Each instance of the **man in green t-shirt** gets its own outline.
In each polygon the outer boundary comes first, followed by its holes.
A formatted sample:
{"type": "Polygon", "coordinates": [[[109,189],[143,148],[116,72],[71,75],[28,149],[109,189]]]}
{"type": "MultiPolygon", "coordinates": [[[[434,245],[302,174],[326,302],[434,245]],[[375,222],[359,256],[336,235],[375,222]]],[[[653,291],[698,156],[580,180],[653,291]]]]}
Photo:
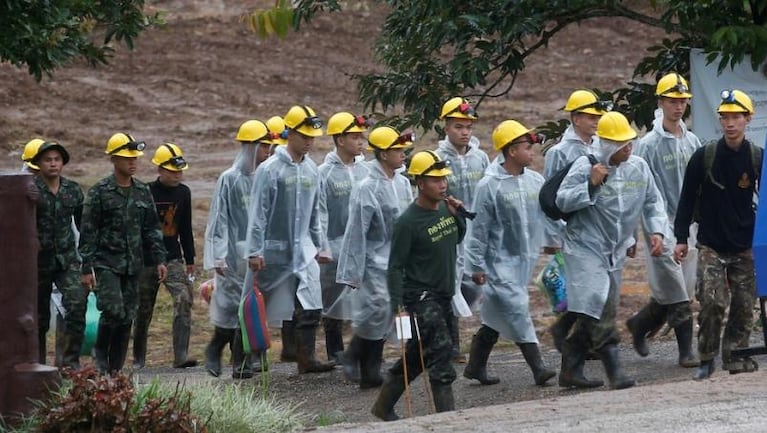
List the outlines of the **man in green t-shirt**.
{"type": "Polygon", "coordinates": [[[415,178],[418,190],[418,197],[396,221],[393,233],[387,278],[392,310],[399,313],[404,308],[410,316],[414,330],[417,326],[419,331],[407,343],[405,358],[407,362],[406,370],[401,358],[394,364],[371,411],[377,417],[386,421],[399,419],[393,408],[405,389],[406,380],[411,383],[422,371],[420,357],[423,356],[428,372],[436,410],[440,412],[454,410],[452,387],[456,374],[451,362],[451,351],[452,345],[447,322],[452,314],[451,300],[455,291],[456,247],[463,239],[466,227],[465,218],[457,211],[464,206],[461,201],[447,195],[447,176],[452,173],[445,162],[433,151],[423,151],[414,155],[407,173],[415,178]],[[415,336],[420,336],[421,343],[416,340],[415,336]],[[419,345],[424,351],[419,355],[419,345]]]}

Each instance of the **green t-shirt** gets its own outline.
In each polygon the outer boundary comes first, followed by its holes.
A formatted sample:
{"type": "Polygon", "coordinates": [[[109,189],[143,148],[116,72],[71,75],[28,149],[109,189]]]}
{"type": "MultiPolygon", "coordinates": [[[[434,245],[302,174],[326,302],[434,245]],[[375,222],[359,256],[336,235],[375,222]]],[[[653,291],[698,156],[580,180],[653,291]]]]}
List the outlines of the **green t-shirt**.
{"type": "Polygon", "coordinates": [[[425,209],[414,202],[399,217],[395,223],[388,266],[387,280],[392,309],[418,301],[424,291],[428,291],[434,295],[448,299],[455,294],[456,248],[463,238],[466,230],[465,219],[450,214],[445,203],[441,203],[438,210],[425,209]]]}

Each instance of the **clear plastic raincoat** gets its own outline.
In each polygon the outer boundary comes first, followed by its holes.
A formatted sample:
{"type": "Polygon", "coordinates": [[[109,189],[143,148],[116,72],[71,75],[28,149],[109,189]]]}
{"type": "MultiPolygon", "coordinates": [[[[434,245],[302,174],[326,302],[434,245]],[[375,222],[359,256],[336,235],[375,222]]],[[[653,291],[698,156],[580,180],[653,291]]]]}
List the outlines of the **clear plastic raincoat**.
{"type": "Polygon", "coordinates": [[[482,286],[483,298],[481,305],[481,322],[497,331],[503,337],[518,343],[538,343],[529,311],[528,285],[543,242],[543,228],[540,222],[544,215],[538,202],[538,193],[544,181],[539,173],[526,168],[520,176],[511,175],[499,164],[493,164],[488,168],[486,176],[478,183],[474,206],[477,215],[465,250],[468,272],[486,272],[486,283],[482,286]]]}
{"type": "MultiPolygon", "coordinates": [[[[687,163],[694,152],[702,145],[698,137],[688,130],[684,122],[680,121],[682,136],[678,138],[663,128],[663,112],[659,108],[655,114],[652,130],[639,140],[634,150],[635,155],[643,158],[649,165],[665,203],[669,222],[673,227],[687,163]]],[[[697,248],[695,244],[697,224],[693,224],[690,230],[692,235],[688,239],[688,254],[681,263],[683,281],[679,281],[680,265],[673,260],[673,250],[677,240],[672,235],[664,239],[664,248],[663,255],[659,257],[648,256],[648,265],[649,283],[655,299],[662,304],[671,304],[686,300],[677,291],[680,282],[689,297],[693,296],[696,282],[697,256],[697,248]]]]}
{"type": "Polygon", "coordinates": [[[338,261],[337,282],[358,288],[352,294],[353,315],[352,322],[356,335],[371,340],[380,340],[387,336],[392,320],[389,294],[386,279],[391,241],[395,220],[413,202],[413,193],[408,179],[396,173],[393,178],[389,178],[378,161],[370,161],[368,166],[370,170],[369,176],[360,183],[359,187],[353,190],[349,206],[349,218],[342,244],[338,261]]]}
{"type": "Polygon", "coordinates": [[[245,258],[249,200],[256,167],[256,145],[245,144],[229,169],[225,170],[219,177],[211,200],[204,240],[204,269],[224,268],[224,275],[215,274],[215,289],[211,299],[209,311],[211,323],[215,326],[228,329],[239,328],[238,309],[244,280],[248,266],[245,258]]]}
{"type": "MultiPolygon", "coordinates": [[[[439,142],[436,152],[441,159],[450,161],[452,174],[448,176],[448,192],[463,202],[466,209],[473,211],[473,205],[477,186],[490,164],[489,156],[479,148],[480,142],[476,137],[471,136],[466,153],[461,155],[447,137],[439,142]]],[[[477,297],[483,290],[472,281],[470,273],[465,270],[465,241],[458,246],[456,268],[456,294],[453,300],[454,313],[461,316],[471,316],[471,311],[462,295],[461,288],[470,292],[472,297],[477,297]]],[[[467,219],[467,234],[473,221],[467,219]]]]}
{"type": "MultiPolygon", "coordinates": [[[[545,179],[548,179],[569,163],[581,156],[592,154],[596,154],[599,150],[599,141],[598,137],[594,136],[590,144],[585,143],[575,132],[573,125],[569,125],[562,136],[560,142],[548,149],[545,154],[543,175],[545,179]]],[[[560,220],[554,221],[546,217],[544,220],[545,226],[545,246],[554,247],[561,247],[565,226],[565,222],[560,220]]]]}
{"type": "Polygon", "coordinates": [[[642,158],[632,155],[617,167],[609,165],[609,158],[621,147],[603,142],[595,157],[608,168],[608,176],[604,184],[594,189],[589,187],[592,166],[587,157],[578,158],[561,184],[555,203],[564,212],[577,212],[569,220],[566,227],[563,250],[567,286],[568,310],[600,319],[611,285],[614,287],[615,298],[608,301],[617,304],[622,270],[625,261],[627,249],[635,243],[634,234],[641,217],[645,233],[657,233],[667,237],[671,234],[664,203],[648,165],[642,158]]]}
{"type": "MultiPolygon", "coordinates": [[[[294,163],[285,145],[275,149],[274,155],[261,164],[256,172],[251,195],[250,217],[247,230],[247,247],[243,257],[264,257],[265,269],[257,274],[258,285],[265,298],[269,326],[280,327],[283,321],[292,319],[296,297],[305,311],[322,309],[321,289],[319,279],[319,266],[316,260],[317,254],[330,256],[327,240],[321,226],[319,207],[320,198],[319,187],[319,172],[316,164],[307,155],[298,163],[294,163]]],[[[244,285],[243,294],[250,290],[252,286],[244,285]]]]}
{"type": "Polygon", "coordinates": [[[369,170],[366,162],[357,160],[351,165],[344,164],[335,151],[327,153],[323,164],[319,166],[320,180],[320,212],[322,227],[327,236],[329,245],[334,259],[332,263],[320,265],[320,277],[322,288],[324,316],[336,319],[351,320],[351,299],[346,286],[336,282],[337,265],[341,247],[349,215],[349,201],[352,189],[358,185],[367,175],[369,170]]]}

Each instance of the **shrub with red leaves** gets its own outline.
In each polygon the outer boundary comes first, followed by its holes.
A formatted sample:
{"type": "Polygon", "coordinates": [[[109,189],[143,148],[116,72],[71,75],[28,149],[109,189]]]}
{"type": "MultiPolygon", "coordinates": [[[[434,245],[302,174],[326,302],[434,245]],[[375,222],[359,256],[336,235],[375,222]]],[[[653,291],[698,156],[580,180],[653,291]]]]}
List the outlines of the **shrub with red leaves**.
{"type": "Polygon", "coordinates": [[[101,376],[94,367],[86,367],[76,371],[66,371],[65,375],[71,383],[68,392],[60,394],[42,405],[40,411],[42,419],[37,431],[41,433],[137,433],[141,432],[164,433],[207,433],[207,429],[201,421],[190,412],[190,395],[177,389],[173,396],[165,398],[148,398],[142,402],[142,407],[136,407],[134,387],[130,379],[122,374],[114,376],[101,376]]]}

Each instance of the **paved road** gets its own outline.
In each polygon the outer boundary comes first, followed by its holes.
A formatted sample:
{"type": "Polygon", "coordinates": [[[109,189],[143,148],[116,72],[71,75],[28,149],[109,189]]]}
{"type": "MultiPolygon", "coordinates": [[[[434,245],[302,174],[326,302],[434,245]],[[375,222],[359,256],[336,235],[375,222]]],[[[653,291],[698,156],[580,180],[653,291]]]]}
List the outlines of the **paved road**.
{"type": "MultiPolygon", "coordinates": [[[[716,433],[730,431],[767,432],[767,427],[760,417],[767,407],[767,381],[763,372],[733,375],[717,370],[712,380],[699,383],[691,379],[694,370],[676,367],[676,345],[672,336],[668,335],[652,343],[650,357],[642,359],[624,344],[620,355],[627,374],[637,379],[638,386],[630,390],[610,391],[603,388],[592,391],[563,390],[556,386],[536,387],[519,351],[506,343],[491,355],[489,370],[502,378],[501,384],[491,386],[481,386],[460,376],[464,366],[456,365],[459,377],[454,384],[457,412],[413,419],[396,423],[379,424],[369,411],[377,395],[377,389],[361,391],[353,384],[344,380],[339,369],[328,373],[309,375],[297,375],[295,364],[273,363],[268,376],[268,393],[278,401],[298,406],[298,410],[306,415],[306,426],[310,428],[329,423],[360,423],[355,425],[337,424],[325,428],[329,431],[413,432],[428,431],[482,431],[610,432],[618,431],[622,433],[660,431],[716,433]]],[[[234,383],[230,378],[211,378],[200,367],[183,372],[170,369],[147,368],[138,373],[139,382],[147,382],[156,377],[169,382],[183,382],[192,389],[198,383],[234,383]]],[[[413,412],[417,415],[427,415],[422,381],[418,379],[412,386],[413,412]]],[[[586,368],[587,377],[605,378],[600,361],[588,361],[586,368]]],[[[545,362],[555,368],[559,369],[559,354],[551,350],[544,350],[545,362]]],[[[401,416],[406,413],[403,398],[395,409],[401,416]]],[[[761,345],[761,333],[757,332],[752,338],[753,343],[761,345]]],[[[249,382],[259,387],[258,378],[249,382]]],[[[756,359],[764,366],[764,357],[756,359]]]]}

